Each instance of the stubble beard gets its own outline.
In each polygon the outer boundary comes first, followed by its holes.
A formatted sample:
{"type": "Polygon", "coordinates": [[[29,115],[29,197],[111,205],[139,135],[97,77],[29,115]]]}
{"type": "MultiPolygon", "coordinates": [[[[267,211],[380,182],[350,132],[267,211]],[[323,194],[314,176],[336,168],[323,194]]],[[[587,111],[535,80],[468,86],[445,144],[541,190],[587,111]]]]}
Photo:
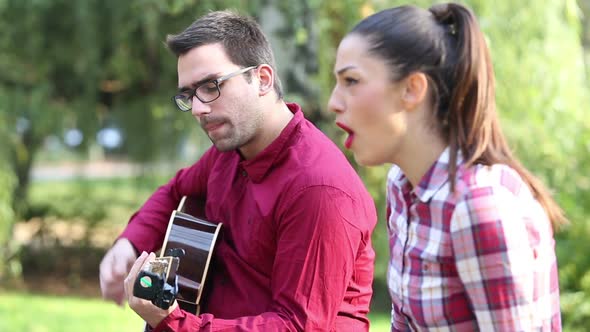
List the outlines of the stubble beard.
{"type": "Polygon", "coordinates": [[[228,135],[228,136],[222,138],[215,141],[211,140],[219,151],[225,152],[239,149],[252,142],[255,138],[262,125],[263,120],[259,113],[254,113],[249,115],[248,116],[248,120],[240,122],[238,125],[233,125],[228,135]]]}
{"type": "MultiPolygon", "coordinates": [[[[241,107],[237,112],[237,116],[231,119],[228,118],[226,122],[230,127],[226,135],[215,140],[209,136],[210,139],[217,149],[222,152],[237,150],[241,148],[254,140],[256,134],[262,125],[263,119],[259,110],[253,107],[241,107]]],[[[245,105],[250,105],[252,102],[243,101],[245,105]]]]}
{"type": "Polygon", "coordinates": [[[251,124],[247,123],[248,124],[241,124],[240,129],[232,125],[228,133],[228,135],[221,138],[215,139],[209,137],[212,142],[218,150],[222,152],[226,152],[236,150],[240,148],[245,145],[252,140],[253,134],[253,130],[251,124]]]}
{"type": "Polygon", "coordinates": [[[222,152],[226,152],[231,151],[238,149],[241,145],[239,141],[233,137],[226,137],[228,138],[217,139],[219,140],[214,140],[210,138],[216,149],[222,152]]]}

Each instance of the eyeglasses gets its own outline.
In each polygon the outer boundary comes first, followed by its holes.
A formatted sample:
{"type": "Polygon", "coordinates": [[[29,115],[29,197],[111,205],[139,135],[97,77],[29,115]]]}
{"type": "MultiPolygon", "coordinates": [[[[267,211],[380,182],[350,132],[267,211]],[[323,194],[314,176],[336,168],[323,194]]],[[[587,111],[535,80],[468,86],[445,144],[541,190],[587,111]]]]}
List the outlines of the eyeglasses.
{"type": "Polygon", "coordinates": [[[237,76],[257,67],[258,66],[250,66],[220,77],[201,84],[194,89],[185,91],[183,93],[176,95],[172,98],[178,109],[184,112],[192,110],[192,101],[195,96],[203,103],[209,103],[214,101],[219,98],[221,94],[220,85],[225,81],[233,77],[237,76]]]}

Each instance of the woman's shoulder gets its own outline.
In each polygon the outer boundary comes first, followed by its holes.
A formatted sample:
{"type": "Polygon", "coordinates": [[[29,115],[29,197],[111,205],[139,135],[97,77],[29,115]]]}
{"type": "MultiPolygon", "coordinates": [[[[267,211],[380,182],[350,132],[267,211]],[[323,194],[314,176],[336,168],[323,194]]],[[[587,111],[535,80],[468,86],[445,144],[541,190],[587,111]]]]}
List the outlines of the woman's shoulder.
{"type": "Polygon", "coordinates": [[[457,173],[456,184],[458,191],[468,195],[474,191],[482,190],[486,189],[495,193],[503,193],[518,196],[525,194],[530,193],[528,187],[522,178],[516,170],[507,165],[503,164],[485,165],[478,164],[468,167],[460,167],[457,173]]]}
{"type": "Polygon", "coordinates": [[[458,174],[455,211],[462,210],[467,214],[480,221],[491,220],[517,219],[528,220],[546,220],[545,212],[532,194],[528,186],[516,170],[504,164],[488,165],[475,165],[463,170],[458,174]]]}

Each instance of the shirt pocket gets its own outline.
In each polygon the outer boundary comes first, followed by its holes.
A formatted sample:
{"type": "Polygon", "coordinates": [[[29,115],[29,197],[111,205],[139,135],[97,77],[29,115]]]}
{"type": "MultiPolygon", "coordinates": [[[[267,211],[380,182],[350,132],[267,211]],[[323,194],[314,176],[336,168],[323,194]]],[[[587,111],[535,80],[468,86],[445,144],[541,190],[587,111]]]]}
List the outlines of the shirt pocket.
{"type": "Polygon", "coordinates": [[[419,253],[409,255],[411,268],[408,287],[406,293],[408,298],[404,299],[407,308],[411,311],[413,319],[421,326],[437,326],[444,325],[448,318],[454,311],[463,309],[467,306],[465,290],[458,276],[456,267],[452,256],[446,256],[434,255],[423,252],[419,253]]]}
{"type": "Polygon", "coordinates": [[[269,221],[262,217],[251,215],[244,218],[242,227],[234,234],[236,241],[236,246],[242,259],[252,266],[259,268],[265,272],[269,272],[272,268],[272,261],[276,250],[275,237],[269,221]]]}
{"type": "Polygon", "coordinates": [[[438,237],[437,243],[423,242],[418,241],[417,245],[408,252],[408,261],[410,269],[409,294],[412,298],[422,298],[430,296],[439,298],[445,296],[464,292],[463,286],[459,278],[450,242],[448,236],[443,235],[438,237]]]}

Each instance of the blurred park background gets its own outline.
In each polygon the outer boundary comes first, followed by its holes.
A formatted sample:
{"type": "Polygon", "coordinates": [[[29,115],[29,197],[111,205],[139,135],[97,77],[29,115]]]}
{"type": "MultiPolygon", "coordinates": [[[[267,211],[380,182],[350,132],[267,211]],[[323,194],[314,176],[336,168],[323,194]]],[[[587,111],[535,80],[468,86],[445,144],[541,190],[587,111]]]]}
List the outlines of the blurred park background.
{"type": "MultiPolygon", "coordinates": [[[[169,97],[176,92],[176,59],[164,46],[165,35],[179,32],[207,10],[233,8],[256,17],[271,39],[288,100],[301,103],[307,117],[341,146],[342,138],[325,106],[334,82],[332,72],[335,50],[342,36],[361,18],[383,8],[410,3],[426,7],[434,1],[322,0],[79,0],[0,0],[0,227],[0,331],[139,331],[142,323],[132,311],[101,301],[98,285],[98,266],[101,258],[129,218],[155,188],[172,176],[177,168],[193,163],[210,144],[189,114],[177,113],[169,97]]],[[[590,319],[590,118],[588,114],[590,59],[590,0],[473,0],[464,2],[475,11],[491,50],[497,78],[497,99],[504,129],[518,158],[550,187],[572,223],[556,234],[563,320],[565,331],[587,331],[590,319]]],[[[384,278],[388,255],[385,215],[384,190],[387,167],[365,168],[356,167],[374,198],[381,217],[373,237],[377,258],[372,309],[373,331],[388,331],[390,306],[384,278]]]]}

